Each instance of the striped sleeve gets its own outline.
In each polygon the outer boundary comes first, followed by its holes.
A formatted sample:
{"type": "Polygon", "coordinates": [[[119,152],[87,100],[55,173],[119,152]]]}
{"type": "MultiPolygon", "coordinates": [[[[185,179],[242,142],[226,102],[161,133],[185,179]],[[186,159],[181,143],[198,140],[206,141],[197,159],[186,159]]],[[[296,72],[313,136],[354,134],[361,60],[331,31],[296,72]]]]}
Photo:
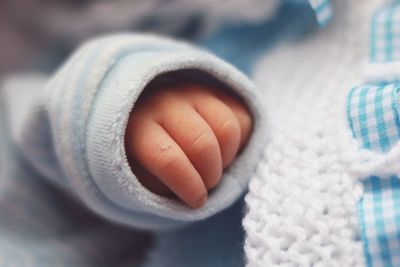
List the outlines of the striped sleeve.
{"type": "Polygon", "coordinates": [[[22,104],[18,112],[13,103],[20,103],[21,97],[28,86],[22,86],[17,90],[9,90],[8,94],[10,114],[14,114],[11,124],[15,141],[28,158],[44,176],[71,192],[93,211],[113,221],[131,226],[154,229],[169,227],[207,218],[229,207],[242,195],[253,172],[258,158],[266,141],[264,111],[263,105],[251,81],[229,64],[204,51],[198,49],[188,44],[157,36],[137,34],[125,34],[102,37],[88,42],[78,49],[45,85],[43,90],[28,97],[29,103],[22,104]],[[222,83],[239,94],[249,106],[255,121],[253,133],[249,143],[230,168],[225,172],[219,187],[210,194],[208,203],[202,208],[194,210],[175,200],[153,194],[141,185],[132,172],[126,158],[124,147],[124,136],[129,114],[141,92],[151,80],[159,75],[182,70],[195,76],[222,83]]]}

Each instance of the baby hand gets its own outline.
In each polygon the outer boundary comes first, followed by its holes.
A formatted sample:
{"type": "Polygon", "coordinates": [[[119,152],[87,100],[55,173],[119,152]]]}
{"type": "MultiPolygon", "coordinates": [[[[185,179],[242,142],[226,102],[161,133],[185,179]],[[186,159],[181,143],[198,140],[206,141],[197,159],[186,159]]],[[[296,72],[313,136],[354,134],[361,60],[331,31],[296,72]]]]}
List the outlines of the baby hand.
{"type": "Polygon", "coordinates": [[[240,149],[245,145],[251,132],[252,124],[251,116],[244,103],[235,96],[219,89],[204,85],[189,83],[181,85],[168,86],[160,88],[147,88],[137,101],[129,118],[125,141],[128,160],[134,172],[142,184],[152,192],[162,195],[175,194],[190,207],[195,208],[203,206],[207,199],[208,191],[216,186],[220,181],[223,169],[231,163],[240,149]]]}

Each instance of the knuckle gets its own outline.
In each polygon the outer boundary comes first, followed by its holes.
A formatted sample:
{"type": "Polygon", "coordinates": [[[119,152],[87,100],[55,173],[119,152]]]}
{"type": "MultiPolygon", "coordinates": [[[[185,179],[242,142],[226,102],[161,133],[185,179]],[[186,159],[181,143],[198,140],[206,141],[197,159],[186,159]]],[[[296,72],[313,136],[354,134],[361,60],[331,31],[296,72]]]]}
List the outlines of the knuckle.
{"type": "Polygon", "coordinates": [[[172,145],[164,145],[160,144],[157,153],[156,152],[152,161],[161,171],[166,170],[173,167],[178,165],[179,163],[179,155],[178,150],[174,149],[172,145]]]}
{"type": "Polygon", "coordinates": [[[208,131],[205,131],[201,133],[193,140],[192,147],[193,152],[198,155],[208,155],[214,151],[217,145],[213,137],[208,131]]]}
{"type": "Polygon", "coordinates": [[[240,137],[240,126],[237,120],[231,118],[231,119],[226,120],[222,125],[221,128],[221,137],[224,139],[228,139],[233,138],[240,137]]]}

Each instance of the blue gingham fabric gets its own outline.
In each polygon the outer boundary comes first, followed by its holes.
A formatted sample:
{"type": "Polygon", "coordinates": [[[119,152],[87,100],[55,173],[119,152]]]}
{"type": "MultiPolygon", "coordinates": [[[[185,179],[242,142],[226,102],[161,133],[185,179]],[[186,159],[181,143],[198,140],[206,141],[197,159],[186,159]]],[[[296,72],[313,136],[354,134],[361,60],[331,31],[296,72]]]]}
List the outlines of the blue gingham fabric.
{"type": "MultiPolygon", "coordinates": [[[[400,266],[400,181],[399,177],[394,176],[387,178],[382,178],[375,176],[363,178],[364,194],[358,205],[358,212],[367,266],[373,267],[380,266],[390,267],[393,266],[400,266]]],[[[395,144],[400,140],[399,105],[399,96],[400,82],[388,84],[384,83],[372,85],[364,85],[353,88],[348,95],[347,112],[350,127],[354,136],[359,142],[361,147],[375,151],[378,153],[385,153],[395,144]]]]}
{"type": "Polygon", "coordinates": [[[323,27],[324,26],[329,22],[332,16],[332,10],[330,0],[309,0],[310,6],[314,9],[317,20],[319,25],[323,27]]]}
{"type": "Polygon", "coordinates": [[[400,132],[398,110],[398,92],[400,88],[400,83],[394,83],[392,84],[364,85],[353,88],[350,92],[348,102],[348,115],[350,124],[353,134],[360,143],[361,146],[367,149],[371,149],[376,151],[385,152],[389,150],[391,146],[400,140],[400,132]]]}
{"type": "Polygon", "coordinates": [[[363,181],[364,191],[364,195],[358,206],[358,212],[362,233],[361,233],[364,245],[364,249],[366,261],[368,267],[378,267],[376,266],[395,267],[400,266],[400,181],[399,177],[393,176],[386,179],[382,179],[376,176],[371,176],[363,181]]]}
{"type": "Polygon", "coordinates": [[[373,16],[371,22],[370,54],[370,58],[372,62],[389,62],[393,61],[400,60],[400,0],[390,1],[376,11],[373,16]]]}
{"type": "MultiPolygon", "coordinates": [[[[387,177],[370,176],[372,177],[363,177],[364,194],[358,205],[358,213],[367,267],[381,266],[388,267],[400,266],[400,177],[395,176],[387,177]]],[[[383,80],[380,84],[364,85],[353,88],[348,95],[347,112],[349,123],[354,137],[359,142],[361,147],[380,153],[385,153],[400,140],[399,93],[400,81],[389,83],[383,80]]],[[[400,0],[388,1],[372,15],[370,29],[370,63],[388,63],[400,60],[400,0]]]]}

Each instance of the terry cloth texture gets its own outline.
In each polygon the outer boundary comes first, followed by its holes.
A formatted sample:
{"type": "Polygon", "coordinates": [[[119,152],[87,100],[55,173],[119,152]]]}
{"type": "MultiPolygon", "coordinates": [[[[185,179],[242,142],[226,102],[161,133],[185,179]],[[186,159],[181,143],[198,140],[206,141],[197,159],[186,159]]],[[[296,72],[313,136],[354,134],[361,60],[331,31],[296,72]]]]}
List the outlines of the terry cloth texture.
{"type": "MultiPolygon", "coordinates": [[[[1,119],[0,152],[1,157],[0,168],[0,266],[39,267],[69,266],[80,267],[138,266],[143,267],[218,267],[222,266],[239,267],[244,266],[243,247],[243,230],[240,222],[244,208],[242,199],[238,199],[244,190],[259,158],[255,154],[264,148],[268,133],[262,131],[267,121],[264,109],[259,102],[262,98],[253,88],[253,84],[233,67],[211,55],[189,45],[159,37],[138,34],[113,36],[97,39],[82,46],[51,78],[41,75],[24,75],[8,80],[0,92],[0,115],[1,119]],[[255,118],[256,127],[249,145],[233,165],[225,173],[220,188],[213,192],[208,205],[200,210],[193,211],[178,203],[152,194],[140,186],[128,168],[122,145],[124,125],[137,97],[148,81],[157,75],[177,70],[196,79],[218,82],[235,91],[248,103],[255,118]],[[139,227],[154,230],[150,236],[134,227],[139,227]],[[239,203],[228,209],[237,198],[239,203]],[[185,223],[185,227],[174,227],[185,223]]],[[[290,12],[269,24],[266,18],[262,25],[246,24],[252,31],[251,46],[242,47],[242,43],[225,40],[226,47],[236,47],[226,59],[230,61],[247,57],[252,64],[260,58],[254,52],[253,48],[257,47],[257,53],[265,53],[273,42],[259,42],[260,35],[265,39],[280,39],[280,25],[285,26],[285,31],[304,33],[298,27],[304,17],[315,26],[314,15],[308,5],[302,5],[306,8],[289,8],[290,12]],[[287,19],[295,17],[297,24],[291,29],[287,19]],[[293,15],[306,9],[306,14],[293,15]],[[267,33],[262,36],[263,29],[266,24],[267,33]]],[[[268,83],[261,87],[264,91],[269,88],[268,83]]]]}
{"type": "MultiPolygon", "coordinates": [[[[359,180],[371,166],[360,160],[358,143],[351,137],[344,110],[348,89],[356,83],[360,59],[364,56],[365,19],[371,15],[375,0],[364,4],[363,9],[356,1],[336,0],[331,7],[336,18],[323,30],[291,45],[284,46],[263,57],[265,52],[274,42],[261,42],[265,32],[253,25],[252,46],[242,47],[247,31],[231,42],[226,42],[229,60],[247,58],[251,65],[263,58],[251,70],[259,88],[266,91],[263,96],[258,95],[246,77],[226,63],[189,45],[152,36],[134,35],[113,36],[95,40],[81,47],[51,79],[39,76],[19,78],[9,82],[0,96],[1,137],[0,234],[0,261],[3,266],[68,266],[81,267],[106,266],[184,267],[244,266],[236,257],[238,252],[235,235],[242,230],[235,226],[239,220],[240,205],[223,213],[242,193],[251,177],[250,191],[246,198],[247,210],[244,225],[247,235],[245,246],[248,266],[363,266],[364,260],[359,233],[356,205],[362,194],[362,186],[359,180]],[[150,80],[161,73],[183,70],[195,78],[217,81],[236,91],[250,106],[256,121],[256,127],[249,146],[225,174],[219,190],[212,193],[208,206],[194,212],[176,202],[151,194],[139,184],[128,168],[123,149],[123,134],[128,114],[141,91],[150,80]],[[113,223],[152,229],[167,228],[208,217],[220,213],[204,222],[167,232],[155,231],[157,244],[143,242],[149,236],[113,223]],[[259,99],[266,99],[269,112],[265,113],[259,99]],[[145,264],[136,260],[148,250],[145,264]],[[271,146],[265,147],[267,131],[272,141],[271,146]],[[228,243],[237,249],[229,250],[219,245],[228,243]],[[87,211],[92,210],[107,220],[102,220],[87,211]],[[265,133],[263,129],[268,120],[271,125],[265,133]],[[264,149],[261,159],[255,155],[264,149]]],[[[274,28],[271,39],[278,38],[280,24],[273,21],[268,30],[274,28]]],[[[304,34],[301,22],[297,19],[293,30],[304,34]]],[[[288,28],[294,17],[289,15],[284,26],[288,28]]],[[[314,1],[315,7],[325,1],[314,1]]]]}
{"type": "Polygon", "coordinates": [[[186,266],[219,266],[221,262],[234,266],[243,266],[242,246],[238,243],[241,239],[240,217],[244,208],[239,203],[232,209],[226,210],[242,196],[267,139],[265,111],[259,95],[251,82],[231,65],[193,46],[161,37],[137,34],[126,34],[105,37],[93,40],[85,44],[50,78],[39,75],[17,76],[5,82],[0,95],[1,136],[0,233],[0,266],[27,266],[31,267],[58,266],[90,267],[127,266],[163,267],[186,266]],[[143,188],[131,172],[125,156],[123,141],[127,119],[139,94],[152,79],[159,75],[173,71],[181,71],[186,77],[219,84],[236,92],[249,106],[255,121],[252,137],[246,148],[231,167],[225,171],[223,181],[218,188],[211,193],[207,206],[193,211],[180,202],[155,195],[143,188]],[[154,238],[137,228],[153,229],[154,238]],[[198,223],[175,230],[180,225],[195,221],[198,223]],[[202,254],[205,248],[212,248],[213,252],[202,254]]]}
{"type": "Polygon", "coordinates": [[[3,95],[7,102],[5,113],[9,115],[10,133],[15,142],[30,163],[45,176],[73,193],[89,207],[97,213],[113,221],[143,228],[162,228],[206,218],[227,208],[242,195],[260,154],[260,148],[264,146],[267,138],[265,130],[265,111],[251,82],[242,74],[228,64],[205,52],[196,49],[188,45],[159,37],[142,35],[117,35],[93,40],[82,46],[39,91],[31,91],[22,85],[14,84],[6,86],[3,95]],[[151,193],[141,185],[131,171],[125,156],[124,143],[124,135],[129,114],[137,98],[146,85],[159,74],[186,69],[194,75],[202,75],[226,85],[242,97],[249,106],[255,121],[255,125],[251,139],[245,150],[225,173],[220,186],[210,194],[208,203],[202,208],[194,210],[186,207],[183,203],[151,193]],[[31,94],[25,103],[21,103],[20,98],[31,94]]]}

